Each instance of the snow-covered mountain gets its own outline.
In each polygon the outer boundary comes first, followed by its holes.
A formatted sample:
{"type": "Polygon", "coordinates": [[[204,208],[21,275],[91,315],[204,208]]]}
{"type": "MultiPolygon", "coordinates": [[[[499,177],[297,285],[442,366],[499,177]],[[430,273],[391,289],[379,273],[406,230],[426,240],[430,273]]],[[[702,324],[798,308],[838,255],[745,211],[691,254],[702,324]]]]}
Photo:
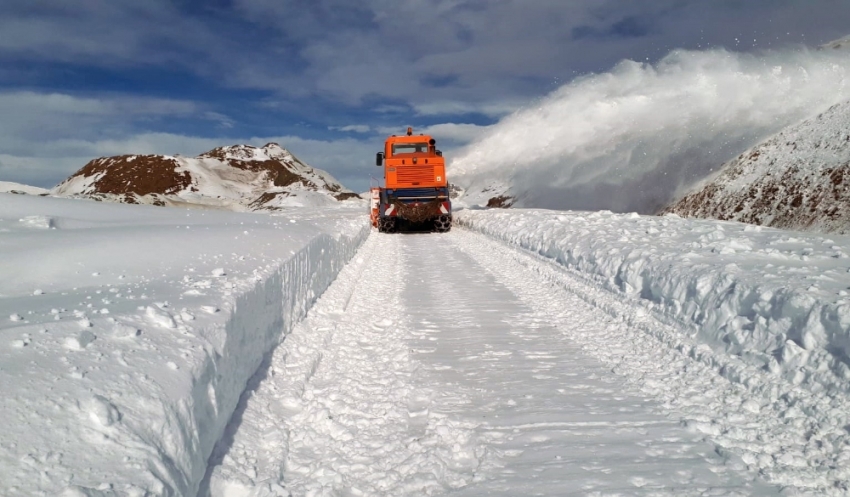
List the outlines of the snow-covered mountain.
{"type": "Polygon", "coordinates": [[[45,195],[49,193],[49,190],[37,187],[22,184],[13,182],[0,181],[0,193],[13,193],[18,194],[41,195],[45,195]]]}
{"type": "Polygon", "coordinates": [[[736,221],[788,229],[821,232],[850,232],[850,117],[850,101],[834,106],[817,117],[788,128],[725,164],[718,174],[663,210],[687,217],[710,218],[736,221]]]}
{"type": "Polygon", "coordinates": [[[243,211],[250,210],[273,210],[289,207],[326,205],[359,196],[343,186],[328,173],[306,165],[287,150],[274,142],[260,148],[246,145],[237,145],[217,148],[194,158],[160,155],[126,155],[94,159],[50,192],[57,196],[84,197],[106,201],[139,204],[168,205],[199,205],[243,211]]]}

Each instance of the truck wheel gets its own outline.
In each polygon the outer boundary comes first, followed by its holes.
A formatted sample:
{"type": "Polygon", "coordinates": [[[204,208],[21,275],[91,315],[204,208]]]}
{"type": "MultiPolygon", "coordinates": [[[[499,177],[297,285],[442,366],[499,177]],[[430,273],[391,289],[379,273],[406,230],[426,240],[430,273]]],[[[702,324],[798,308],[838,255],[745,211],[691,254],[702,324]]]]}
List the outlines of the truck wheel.
{"type": "Polygon", "coordinates": [[[444,233],[450,231],[452,223],[452,219],[451,216],[443,215],[435,219],[434,224],[435,222],[435,231],[440,233],[444,233]]]}
{"type": "Polygon", "coordinates": [[[396,230],[396,218],[388,217],[379,219],[379,232],[388,233],[394,233],[396,230]]]}

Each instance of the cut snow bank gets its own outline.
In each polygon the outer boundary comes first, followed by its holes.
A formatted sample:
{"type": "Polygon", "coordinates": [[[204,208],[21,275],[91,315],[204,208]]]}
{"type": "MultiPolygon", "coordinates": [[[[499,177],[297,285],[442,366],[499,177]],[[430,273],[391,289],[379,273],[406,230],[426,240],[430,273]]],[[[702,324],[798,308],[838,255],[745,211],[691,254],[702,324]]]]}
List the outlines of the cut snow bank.
{"type": "MultiPolygon", "coordinates": [[[[677,216],[645,217],[634,214],[619,215],[607,211],[590,213],[519,210],[511,212],[464,210],[457,212],[455,219],[462,225],[508,243],[536,252],[623,296],[641,301],[651,310],[678,324],[683,334],[719,353],[772,373],[818,396],[847,398],[850,386],[850,237],[827,237],[726,222],[681,219],[677,216]]],[[[726,376],[735,376],[735,371],[725,371],[726,376]]],[[[746,377],[735,379],[747,384],[746,377]]]]}
{"type": "Polygon", "coordinates": [[[0,444],[0,492],[4,495],[166,495],[194,495],[206,471],[207,460],[233,414],[245,385],[271,351],[303,316],[370,233],[361,210],[341,206],[333,211],[287,212],[285,217],[98,203],[61,199],[3,195],[0,205],[0,384],[5,400],[0,406],[5,428],[0,444]]]}

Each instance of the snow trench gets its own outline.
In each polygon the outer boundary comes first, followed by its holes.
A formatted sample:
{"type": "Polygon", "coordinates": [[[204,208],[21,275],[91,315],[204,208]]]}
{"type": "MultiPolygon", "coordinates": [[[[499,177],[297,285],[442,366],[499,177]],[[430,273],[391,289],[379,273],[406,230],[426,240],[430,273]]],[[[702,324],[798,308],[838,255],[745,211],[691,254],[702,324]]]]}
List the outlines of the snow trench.
{"type": "Polygon", "coordinates": [[[0,194],[0,369],[0,416],[6,429],[0,440],[0,495],[11,497],[174,496],[196,495],[213,449],[222,437],[249,382],[263,362],[313,305],[367,238],[370,229],[361,207],[340,205],[336,210],[293,210],[267,215],[196,209],[169,209],[28,196],[0,194]]]}
{"type": "Polygon", "coordinates": [[[177,437],[186,451],[186,459],[182,467],[175,466],[170,473],[172,491],[163,495],[195,495],[207,469],[207,462],[216,444],[222,436],[229,421],[249,380],[260,367],[264,359],[306,314],[316,300],[332,282],[368,236],[369,230],[365,227],[355,238],[320,235],[286,261],[270,276],[259,281],[253,289],[238,296],[230,307],[222,310],[229,313],[225,326],[224,339],[208,350],[202,366],[197,369],[191,394],[191,406],[175,405],[167,406],[175,433],[165,434],[163,438],[177,437]]]}
{"type": "MultiPolygon", "coordinates": [[[[349,236],[316,232],[298,241],[300,250],[290,241],[291,255],[255,269],[253,273],[223,283],[231,288],[217,306],[206,305],[176,313],[170,306],[148,307],[139,315],[116,316],[120,322],[155,324],[173,335],[168,350],[155,348],[160,358],[191,343],[191,353],[184,348],[182,361],[169,362],[168,367],[137,366],[144,381],[129,382],[123,374],[97,384],[99,405],[81,405],[82,409],[97,415],[102,436],[90,445],[95,453],[83,455],[80,459],[96,466],[85,471],[78,462],[63,461],[66,484],[60,495],[72,497],[96,497],[108,495],[146,496],[151,495],[170,497],[196,495],[206,473],[209,459],[235,413],[241,396],[264,361],[308,311],[357,251],[369,234],[369,225],[362,222],[362,228],[345,230],[349,236]],[[115,459],[124,454],[124,462],[115,459]]],[[[28,495],[27,487],[17,486],[13,495],[28,495]]],[[[74,436],[81,431],[87,437],[88,427],[69,429],[74,436]]],[[[52,484],[32,482],[39,488],[50,488],[52,484]]],[[[140,324],[127,327],[134,330],[144,326],[140,324]]],[[[157,333],[152,329],[140,338],[157,333]]],[[[38,495],[58,495],[50,491],[38,495]]],[[[212,302],[208,296],[200,302],[212,302]]]]}

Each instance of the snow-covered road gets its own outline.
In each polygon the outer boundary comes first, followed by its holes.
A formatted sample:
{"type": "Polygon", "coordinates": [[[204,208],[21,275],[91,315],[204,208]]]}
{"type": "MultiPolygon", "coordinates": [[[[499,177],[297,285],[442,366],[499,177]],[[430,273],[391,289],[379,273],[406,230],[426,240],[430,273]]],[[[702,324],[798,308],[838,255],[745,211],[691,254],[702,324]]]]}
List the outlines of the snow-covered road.
{"type": "MultiPolygon", "coordinates": [[[[540,276],[540,268],[548,264],[463,229],[447,234],[372,235],[358,255],[272,357],[230,428],[232,434],[218,447],[201,493],[222,496],[467,495],[771,495],[779,491],[758,479],[754,473],[705,439],[704,431],[683,425],[679,411],[627,380],[635,369],[614,370],[593,351],[620,349],[610,330],[630,326],[540,276]]],[[[704,388],[720,389],[712,378],[703,378],[704,388]]]]}
{"type": "Polygon", "coordinates": [[[7,426],[0,438],[0,494],[12,496],[232,496],[548,495],[848,495],[850,480],[850,237],[797,233],[726,222],[594,212],[464,209],[456,212],[457,229],[449,234],[371,234],[362,208],[347,204],[331,210],[292,210],[271,215],[131,206],[18,195],[0,195],[0,414],[7,426]]]}

